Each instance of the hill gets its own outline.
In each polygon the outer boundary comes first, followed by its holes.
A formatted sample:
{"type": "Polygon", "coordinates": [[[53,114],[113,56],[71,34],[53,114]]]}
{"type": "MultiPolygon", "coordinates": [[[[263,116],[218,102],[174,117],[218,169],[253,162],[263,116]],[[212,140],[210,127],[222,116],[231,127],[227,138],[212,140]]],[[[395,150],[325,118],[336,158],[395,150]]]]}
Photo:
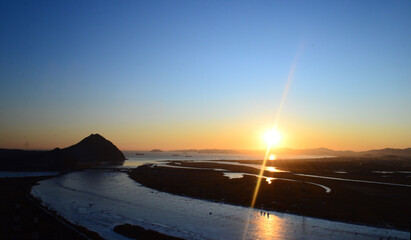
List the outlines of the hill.
{"type": "Polygon", "coordinates": [[[57,148],[51,151],[32,151],[12,149],[0,149],[0,170],[17,171],[59,170],[64,170],[110,164],[116,165],[123,164],[125,158],[122,152],[112,143],[100,135],[98,134],[92,134],[85,138],[78,143],[66,148],[62,149],[57,148]]]}

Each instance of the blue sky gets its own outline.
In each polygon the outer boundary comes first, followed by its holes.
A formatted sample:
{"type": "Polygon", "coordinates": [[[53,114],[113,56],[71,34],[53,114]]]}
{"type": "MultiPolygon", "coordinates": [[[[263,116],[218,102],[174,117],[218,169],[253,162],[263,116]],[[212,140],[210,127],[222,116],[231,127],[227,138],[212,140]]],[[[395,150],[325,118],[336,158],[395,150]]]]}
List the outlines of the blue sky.
{"type": "Polygon", "coordinates": [[[296,72],[280,119],[288,139],[283,146],[298,147],[329,147],[339,149],[361,149],[377,147],[404,147],[411,145],[411,1],[80,1],[1,1],[0,6],[0,136],[0,147],[52,148],[56,146],[64,146],[92,132],[98,132],[127,149],[159,147],[170,148],[188,147],[257,148],[255,133],[273,122],[291,65],[296,62],[296,72]],[[347,131],[356,132],[355,138],[346,136],[347,131]],[[221,142],[211,143],[213,138],[225,139],[221,142]]]}

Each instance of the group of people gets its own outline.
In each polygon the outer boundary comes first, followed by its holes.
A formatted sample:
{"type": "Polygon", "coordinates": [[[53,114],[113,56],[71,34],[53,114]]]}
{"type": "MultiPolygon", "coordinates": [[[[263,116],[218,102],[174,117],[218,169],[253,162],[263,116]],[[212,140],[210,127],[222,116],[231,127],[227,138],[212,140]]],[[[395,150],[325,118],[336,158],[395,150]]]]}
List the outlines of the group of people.
{"type": "Polygon", "coordinates": [[[270,212],[267,212],[260,210],[259,212],[261,216],[265,216],[263,217],[267,216],[268,219],[270,214],[268,213],[270,212]]]}

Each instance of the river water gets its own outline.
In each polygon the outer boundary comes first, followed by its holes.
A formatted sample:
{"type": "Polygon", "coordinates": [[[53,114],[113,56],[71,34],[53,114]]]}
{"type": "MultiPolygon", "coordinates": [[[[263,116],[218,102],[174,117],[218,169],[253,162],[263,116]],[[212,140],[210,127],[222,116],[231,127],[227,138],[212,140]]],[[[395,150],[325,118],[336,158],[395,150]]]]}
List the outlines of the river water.
{"type": "Polygon", "coordinates": [[[249,208],[183,197],[157,191],[143,186],[130,179],[126,173],[118,172],[84,171],[70,173],[42,181],[32,188],[32,193],[36,198],[41,199],[43,205],[55,211],[70,222],[80,225],[98,233],[106,239],[128,239],[112,231],[113,227],[119,224],[128,223],[186,239],[328,239],[386,239],[390,238],[408,239],[410,233],[401,231],[384,229],[330,221],[271,211],[263,212],[249,208]]]}

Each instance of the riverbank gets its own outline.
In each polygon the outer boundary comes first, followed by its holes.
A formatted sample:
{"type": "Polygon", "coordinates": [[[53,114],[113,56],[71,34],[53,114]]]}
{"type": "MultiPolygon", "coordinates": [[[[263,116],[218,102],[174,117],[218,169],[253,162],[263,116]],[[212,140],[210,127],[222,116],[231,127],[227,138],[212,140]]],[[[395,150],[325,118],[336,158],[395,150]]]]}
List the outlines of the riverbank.
{"type": "Polygon", "coordinates": [[[33,186],[31,194],[42,201],[43,205],[69,221],[96,232],[105,239],[125,240],[125,237],[113,231],[114,227],[123,224],[128,224],[159,232],[170,236],[193,240],[212,239],[301,239],[305,238],[321,240],[336,239],[346,240],[357,239],[361,240],[386,239],[409,239],[409,232],[351,224],[265,210],[265,215],[256,209],[180,196],[146,187],[133,181],[127,173],[119,172],[95,171],[82,171],[69,173],[42,181],[39,185],[33,186]]]}
{"type": "Polygon", "coordinates": [[[129,224],[121,224],[123,225],[118,225],[114,227],[113,231],[122,235],[132,239],[145,240],[151,240],[155,239],[156,240],[185,240],[182,238],[174,237],[163,234],[160,233],[152,230],[148,230],[138,226],[129,224]]]}
{"type": "Polygon", "coordinates": [[[69,240],[74,239],[82,240],[89,239],[102,239],[97,233],[89,231],[81,226],[75,226],[52,214],[43,208],[36,199],[30,197],[30,190],[32,186],[36,185],[38,181],[50,178],[51,177],[30,177],[8,178],[0,178],[0,234],[3,239],[65,239],[69,240]]]}
{"type": "MultiPolygon", "coordinates": [[[[405,187],[356,182],[350,182],[296,175],[292,173],[264,171],[264,176],[274,178],[282,178],[270,182],[262,180],[259,193],[255,207],[262,209],[271,210],[352,223],[369,225],[386,228],[395,228],[409,231],[411,220],[409,216],[411,216],[411,188],[405,187]],[[327,193],[324,189],[311,183],[319,184],[331,188],[331,192],[327,193]]],[[[129,175],[132,179],[148,187],[175,194],[244,206],[250,206],[251,200],[257,180],[255,176],[245,175],[241,178],[228,178],[221,172],[208,169],[171,168],[158,166],[154,167],[145,165],[133,170],[129,175]]],[[[170,163],[179,167],[214,168],[222,168],[230,171],[254,174],[258,174],[259,170],[251,167],[224,164],[179,161],[170,163]]],[[[326,160],[321,160],[322,169],[328,169],[326,160]]],[[[355,171],[355,175],[360,175],[359,171],[355,171]]],[[[333,161],[328,165],[336,165],[333,161]]]]}

